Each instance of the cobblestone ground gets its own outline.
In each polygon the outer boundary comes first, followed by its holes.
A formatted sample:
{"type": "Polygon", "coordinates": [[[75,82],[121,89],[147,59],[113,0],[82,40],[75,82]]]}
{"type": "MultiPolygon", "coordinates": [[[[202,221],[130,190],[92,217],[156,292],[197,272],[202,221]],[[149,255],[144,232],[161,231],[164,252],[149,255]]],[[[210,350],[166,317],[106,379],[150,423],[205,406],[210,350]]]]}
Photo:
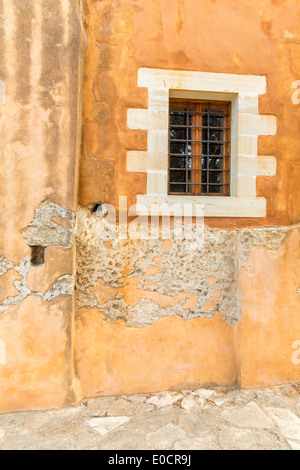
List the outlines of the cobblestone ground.
{"type": "Polygon", "coordinates": [[[0,450],[28,449],[33,450],[61,449],[112,450],[192,450],[231,449],[242,450],[277,449],[300,450],[300,384],[252,390],[235,390],[228,388],[202,389],[186,391],[91,399],[73,408],[41,412],[21,413],[0,416],[0,450]]]}

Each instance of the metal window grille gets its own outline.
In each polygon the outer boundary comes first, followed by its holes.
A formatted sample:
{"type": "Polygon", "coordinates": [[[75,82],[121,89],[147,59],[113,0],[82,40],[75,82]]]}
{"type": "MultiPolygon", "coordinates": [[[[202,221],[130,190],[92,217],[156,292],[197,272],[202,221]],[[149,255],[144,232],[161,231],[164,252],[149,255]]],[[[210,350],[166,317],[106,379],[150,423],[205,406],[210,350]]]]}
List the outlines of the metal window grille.
{"type": "Polygon", "coordinates": [[[170,100],[169,145],[169,194],[192,195],[229,195],[230,191],[230,103],[172,99],[170,100]]]}

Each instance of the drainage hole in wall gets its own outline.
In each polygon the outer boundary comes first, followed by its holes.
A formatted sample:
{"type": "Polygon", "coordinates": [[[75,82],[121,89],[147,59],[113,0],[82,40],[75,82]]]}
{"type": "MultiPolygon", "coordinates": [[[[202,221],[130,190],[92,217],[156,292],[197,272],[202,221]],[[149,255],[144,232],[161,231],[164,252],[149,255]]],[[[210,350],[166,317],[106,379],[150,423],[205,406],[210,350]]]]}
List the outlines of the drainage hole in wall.
{"type": "Polygon", "coordinates": [[[45,261],[45,247],[39,246],[35,246],[31,247],[31,263],[34,267],[43,265],[45,261]]]}

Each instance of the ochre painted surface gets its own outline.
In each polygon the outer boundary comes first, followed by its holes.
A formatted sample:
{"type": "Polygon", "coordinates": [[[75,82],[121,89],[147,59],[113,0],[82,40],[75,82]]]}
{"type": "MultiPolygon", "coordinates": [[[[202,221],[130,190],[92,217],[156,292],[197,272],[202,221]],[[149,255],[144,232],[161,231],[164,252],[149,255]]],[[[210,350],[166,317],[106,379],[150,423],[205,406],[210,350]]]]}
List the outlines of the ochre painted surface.
{"type": "Polygon", "coordinates": [[[235,382],[237,376],[234,354],[234,332],[233,327],[221,321],[221,316],[217,315],[212,319],[198,319],[187,321],[174,317],[160,320],[152,325],[144,328],[128,328],[121,321],[106,323],[100,311],[93,309],[83,309],[78,312],[77,325],[76,356],[76,367],[84,396],[127,394],[176,389],[206,385],[229,385],[235,382]]]}
{"type": "MultiPolygon", "coordinates": [[[[74,274],[73,249],[67,250],[60,246],[47,248],[62,232],[59,225],[50,222],[51,210],[42,214],[43,223],[35,232],[44,239],[43,243],[26,244],[21,234],[33,221],[35,212],[42,204],[50,206],[55,203],[62,213],[66,210],[75,211],[77,206],[79,154],[81,135],[81,96],[83,77],[83,18],[80,0],[57,0],[53,1],[35,0],[0,2],[1,48],[0,70],[1,90],[5,89],[4,99],[0,98],[0,206],[0,343],[5,346],[6,358],[0,357],[0,412],[60,407],[74,402],[72,386],[73,376],[72,350],[74,302],[73,295],[61,295],[65,288],[64,282],[58,283],[51,289],[58,277],[74,274]],[[46,250],[46,264],[38,268],[32,267],[30,246],[42,245],[46,250]],[[41,298],[48,288],[45,298],[41,298]]],[[[56,223],[66,226],[68,222],[58,216],[56,223]]],[[[65,282],[69,286],[72,281],[72,275],[65,282]]]]}
{"type": "Polygon", "coordinates": [[[147,90],[137,87],[137,72],[140,67],[256,75],[265,75],[267,79],[267,93],[260,98],[259,113],[276,116],[278,124],[277,136],[259,137],[258,155],[274,155],[277,159],[277,175],[257,178],[257,195],[267,198],[267,217],[260,219],[210,219],[206,222],[211,226],[226,227],[230,228],[272,225],[286,225],[299,222],[299,209],[295,202],[299,187],[296,183],[295,164],[299,163],[300,146],[299,133],[300,129],[299,106],[292,103],[293,88],[291,84],[300,79],[299,60],[299,25],[300,5],[298,0],[277,1],[273,0],[217,0],[204,0],[197,2],[193,0],[155,0],[147,2],[138,0],[133,3],[126,0],[103,0],[99,1],[88,1],[87,30],[88,42],[84,96],[84,150],[81,160],[80,200],[83,205],[94,202],[108,202],[117,205],[119,195],[128,195],[130,205],[136,202],[136,194],[146,194],[146,174],[126,172],[126,151],[131,150],[146,150],[146,132],[129,130],[127,126],[127,108],[148,108],[147,90]],[[98,168],[104,168],[100,183],[98,168]]]}
{"type": "Polygon", "coordinates": [[[0,251],[8,260],[16,264],[31,252],[20,236],[22,230],[32,221],[35,209],[48,198],[68,209],[76,209],[77,199],[77,181],[78,151],[80,144],[81,100],[81,74],[83,58],[81,47],[80,15],[79,0],[48,2],[39,0],[22,2],[11,0],[2,4],[0,9],[2,30],[0,78],[6,85],[5,105],[0,104],[1,170],[0,179],[0,198],[1,202],[0,221],[1,230],[0,251]]]}
{"type": "MultiPolygon", "coordinates": [[[[267,199],[267,216],[263,218],[212,218],[205,221],[210,227],[237,230],[241,228],[289,226],[300,222],[299,198],[300,106],[292,102],[293,83],[300,78],[300,38],[299,25],[300,5],[298,0],[202,0],[154,0],[150,2],[121,0],[87,0],[87,34],[88,42],[84,93],[83,134],[83,149],[80,166],[79,202],[84,205],[107,202],[118,208],[118,196],[128,196],[128,205],[135,204],[137,194],[146,194],[147,174],[126,172],[126,151],[147,150],[147,132],[127,128],[127,108],[148,108],[147,90],[137,87],[137,74],[140,67],[267,76],[267,93],[259,98],[259,114],[276,116],[278,127],[276,136],[259,136],[258,155],[274,155],[277,160],[276,176],[260,176],[257,180],[257,195],[267,199]]],[[[163,309],[176,300],[155,292],[155,278],[163,268],[159,259],[141,273],[149,277],[140,285],[141,278],[130,274],[130,268],[115,279],[113,286],[100,279],[89,289],[97,297],[100,308],[82,309],[78,312],[76,346],[77,371],[84,395],[140,392],[213,383],[233,383],[237,377],[242,387],[258,386],[300,380],[300,367],[292,363],[293,341],[300,339],[299,314],[300,305],[299,284],[299,230],[290,231],[280,247],[269,249],[263,244],[252,247],[249,258],[238,277],[238,292],[242,319],[234,326],[221,322],[218,312],[214,317],[185,320],[175,317],[164,318],[145,328],[129,328],[120,321],[109,321],[101,312],[101,307],[117,294],[122,295],[128,305],[135,306],[139,301],[154,300],[163,309]]],[[[214,293],[201,308],[213,310],[221,294],[217,286],[215,273],[210,274],[206,283],[214,288],[214,293]]],[[[172,241],[165,241],[162,248],[172,248],[172,241]]],[[[187,297],[189,309],[194,299],[187,297]]],[[[186,288],[179,296],[189,294],[186,288]]],[[[112,252],[112,244],[106,247],[112,252]]]]}
{"type": "Polygon", "coordinates": [[[56,280],[61,276],[68,275],[73,275],[75,263],[74,256],[74,250],[70,249],[67,250],[60,246],[46,247],[45,254],[45,265],[34,267],[30,270],[27,279],[28,288],[33,292],[40,292],[45,293],[56,280]]]}
{"type": "Polygon", "coordinates": [[[12,270],[10,270],[4,274],[0,277],[0,303],[8,297],[18,295],[19,291],[16,288],[13,283],[18,280],[22,278],[19,274],[12,270]]]}
{"type": "Polygon", "coordinates": [[[76,353],[76,369],[84,396],[89,396],[147,392],[185,387],[195,387],[211,384],[219,385],[232,384],[236,381],[243,387],[257,387],[283,383],[300,381],[300,365],[293,363],[292,357],[294,353],[293,344],[300,339],[300,296],[299,289],[300,267],[300,228],[290,231],[278,249],[253,246],[247,264],[240,272],[238,284],[243,319],[234,326],[222,322],[218,313],[212,318],[185,320],[175,317],[164,318],[149,326],[142,328],[129,328],[121,321],[107,322],[99,309],[80,309],[77,316],[76,353]]]}
{"type": "Polygon", "coordinates": [[[249,270],[243,268],[240,274],[239,285],[239,291],[242,297],[242,321],[236,325],[238,351],[240,367],[240,382],[242,387],[255,387],[300,381],[300,364],[293,364],[292,357],[294,352],[293,343],[300,339],[300,233],[300,228],[289,233],[285,241],[278,250],[268,250],[262,247],[254,247],[248,260],[249,270]]]}
{"type": "MultiPolygon", "coordinates": [[[[122,294],[127,305],[133,306],[137,305],[142,298],[151,300],[159,305],[163,308],[165,308],[178,305],[182,299],[187,299],[182,307],[184,309],[192,308],[192,305],[198,301],[198,296],[188,292],[181,292],[175,296],[169,296],[153,291],[138,288],[138,284],[141,282],[140,278],[122,278],[118,280],[120,284],[125,284],[125,287],[114,287],[106,286],[103,280],[99,279],[95,287],[90,287],[90,291],[96,295],[100,306],[106,303],[118,293],[122,294]]],[[[213,299],[209,303],[210,306],[216,300],[213,299]]],[[[206,310],[211,310],[207,304],[206,310]]],[[[221,290],[218,294],[218,298],[221,294],[221,290]]]]}
{"type": "MultiPolygon", "coordinates": [[[[0,79],[6,87],[5,102],[0,105],[1,156],[0,195],[1,205],[0,270],[0,340],[6,350],[5,364],[0,363],[0,413],[65,406],[76,403],[87,396],[145,392],[212,385],[229,385],[237,382],[243,387],[254,387],[300,380],[300,366],[292,362],[293,343],[300,340],[299,229],[292,230],[279,248],[253,247],[246,267],[242,268],[238,282],[242,320],[233,325],[223,322],[219,313],[209,318],[182,319],[176,316],[163,318],[145,327],[128,327],[120,320],[109,321],[101,312],[101,308],[80,309],[77,316],[75,344],[74,295],[60,295],[61,285],[51,290],[59,277],[69,276],[69,283],[73,286],[75,247],[51,246],[56,223],[74,232],[70,221],[54,217],[54,223],[39,227],[45,240],[45,265],[30,269],[30,245],[23,242],[22,233],[34,219],[34,212],[46,201],[58,204],[62,210],[76,211],[78,198],[81,205],[108,202],[117,206],[119,195],[128,196],[128,205],[135,204],[137,194],[146,194],[146,174],[126,172],[126,152],[147,150],[147,132],[130,130],[127,126],[127,108],[148,108],[147,90],[137,87],[137,74],[140,67],[256,75],[266,75],[268,92],[260,98],[259,113],[277,116],[278,128],[276,136],[260,137],[258,153],[277,157],[276,176],[258,177],[257,194],[267,199],[267,217],[263,219],[209,219],[210,227],[236,230],[243,227],[286,226],[300,223],[300,138],[300,105],[292,103],[293,83],[300,78],[299,0],[107,0],[87,0],[86,21],[86,66],[83,74],[83,1],[12,0],[0,3],[0,16],[2,21],[0,79]],[[79,165],[82,102],[83,106],[83,149],[79,165]],[[82,80],[85,92],[81,98],[82,80]]],[[[131,275],[130,262],[121,264],[122,274],[116,277],[113,288],[101,282],[92,286],[100,304],[116,294],[123,295],[128,305],[151,300],[163,310],[175,302],[178,308],[194,308],[196,295],[185,289],[171,297],[155,290],[155,278],[164,270],[164,258],[173,243],[168,240],[162,243],[162,249],[140,273],[131,275]],[[144,275],[149,276],[140,287],[137,282],[144,275]]],[[[203,308],[214,309],[218,299],[217,272],[205,276],[214,293],[203,308]]],[[[106,252],[113,253],[113,243],[106,241],[106,252]]]]}
{"type": "Polygon", "coordinates": [[[71,328],[69,312],[72,308],[71,297],[62,296],[49,303],[38,297],[30,296],[20,304],[6,311],[5,315],[0,315],[0,337],[5,343],[7,365],[0,365],[0,412],[9,412],[26,409],[38,409],[60,407],[73,402],[70,394],[71,376],[71,365],[70,334],[71,328]]]}

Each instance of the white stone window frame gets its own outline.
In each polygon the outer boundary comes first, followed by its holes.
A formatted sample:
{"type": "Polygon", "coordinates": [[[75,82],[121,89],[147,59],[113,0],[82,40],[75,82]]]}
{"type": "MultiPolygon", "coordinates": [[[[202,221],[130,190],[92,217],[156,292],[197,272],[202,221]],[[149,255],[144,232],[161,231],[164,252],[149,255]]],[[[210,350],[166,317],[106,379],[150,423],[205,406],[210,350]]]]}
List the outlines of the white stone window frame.
{"type": "Polygon", "coordinates": [[[127,171],[147,173],[147,195],[137,195],[137,214],[143,214],[143,207],[147,208],[148,212],[163,215],[166,204],[184,207],[185,204],[191,204],[195,215],[197,204],[204,204],[204,217],[266,217],[266,199],[256,195],[256,176],[272,176],[276,174],[276,158],[272,156],[258,156],[258,136],[276,135],[277,121],[276,116],[259,114],[258,104],[259,96],[265,94],[267,84],[265,76],[244,75],[141,68],[138,72],[138,86],[148,88],[148,109],[129,108],[127,116],[127,126],[131,129],[148,131],[148,144],[147,151],[127,151],[127,171]],[[169,100],[174,97],[179,98],[226,101],[231,102],[231,131],[230,196],[188,196],[168,195],[168,146],[169,124],[169,100]]]}

